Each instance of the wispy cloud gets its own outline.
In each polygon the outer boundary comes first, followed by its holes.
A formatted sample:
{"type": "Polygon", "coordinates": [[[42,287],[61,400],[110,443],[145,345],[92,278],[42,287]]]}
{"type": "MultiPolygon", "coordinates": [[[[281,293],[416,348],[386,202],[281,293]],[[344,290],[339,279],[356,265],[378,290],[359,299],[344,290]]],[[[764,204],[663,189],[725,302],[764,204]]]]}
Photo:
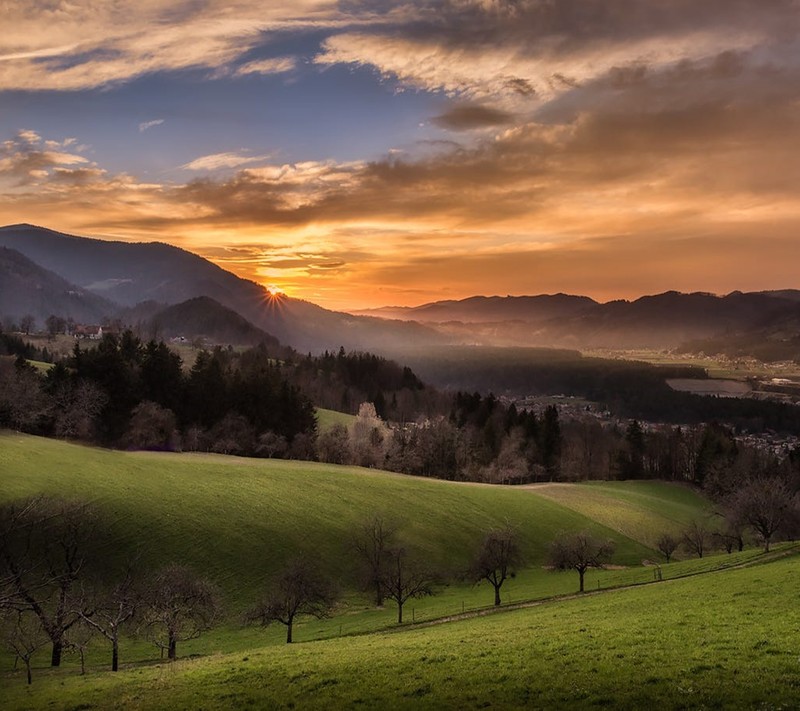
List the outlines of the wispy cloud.
{"type": "Polygon", "coordinates": [[[289,72],[295,69],[297,65],[296,59],[292,57],[277,57],[267,59],[249,62],[238,67],[234,73],[235,76],[243,76],[253,74],[262,74],[266,75],[273,74],[279,74],[289,72]]]}
{"type": "Polygon", "coordinates": [[[385,79],[389,90],[410,87],[447,96],[431,122],[435,128],[462,132],[457,140],[417,146],[369,160],[301,160],[287,164],[243,150],[205,154],[180,166],[196,174],[175,182],[153,183],[104,169],[73,141],[54,140],[27,129],[0,143],[0,221],[29,221],[32,213],[64,230],[182,240],[222,262],[229,247],[251,249],[229,263],[246,276],[282,275],[299,295],[324,294],[331,304],[357,292],[364,303],[448,290],[453,296],[494,290],[500,278],[507,292],[570,290],[611,297],[664,288],[707,289],[759,288],[758,277],[794,285],[800,252],[800,205],[800,17],[794,0],[603,0],[587,11],[586,0],[429,0],[388,4],[380,0],[280,4],[241,0],[232,14],[223,0],[177,3],[153,0],[127,26],[114,20],[111,3],[97,3],[91,14],[80,3],[49,12],[22,0],[8,4],[18,39],[0,38],[0,88],[65,90],[108,85],[150,72],[198,68],[228,78],[295,71],[297,59],[288,56],[246,61],[265,54],[272,39],[293,29],[315,27],[322,39],[315,66],[367,67],[385,79]]]}
{"type": "Polygon", "coordinates": [[[191,69],[215,70],[232,65],[257,47],[269,42],[269,37],[284,32],[362,25],[366,22],[341,11],[334,0],[295,0],[291,3],[266,3],[259,0],[239,0],[233,5],[226,0],[179,0],[150,0],[132,5],[97,1],[69,3],[40,0],[7,0],[3,5],[3,25],[14,30],[0,35],[0,90],[38,90],[75,91],[124,82],[150,73],[191,69]]]}
{"type": "Polygon", "coordinates": [[[163,124],[165,120],[163,119],[156,119],[148,121],[139,123],[138,128],[140,133],[142,133],[153,127],[163,124]]]}
{"type": "Polygon", "coordinates": [[[181,169],[195,171],[211,171],[228,168],[233,168],[254,163],[269,161],[269,156],[249,156],[234,152],[225,152],[198,157],[190,162],[181,166],[181,169]]]}

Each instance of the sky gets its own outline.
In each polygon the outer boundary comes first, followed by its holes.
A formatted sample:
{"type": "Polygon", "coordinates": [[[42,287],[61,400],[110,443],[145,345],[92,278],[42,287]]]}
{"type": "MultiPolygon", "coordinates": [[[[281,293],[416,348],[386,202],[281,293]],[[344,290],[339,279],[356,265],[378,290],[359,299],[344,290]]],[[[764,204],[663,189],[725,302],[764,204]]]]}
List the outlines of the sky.
{"type": "Polygon", "coordinates": [[[0,12],[0,224],[31,223],[74,234],[111,239],[167,242],[199,254],[244,277],[335,310],[412,304],[484,294],[581,293],[603,301],[671,290],[725,292],[800,287],[800,0],[421,0],[414,2],[292,0],[2,0],[0,12]]]}

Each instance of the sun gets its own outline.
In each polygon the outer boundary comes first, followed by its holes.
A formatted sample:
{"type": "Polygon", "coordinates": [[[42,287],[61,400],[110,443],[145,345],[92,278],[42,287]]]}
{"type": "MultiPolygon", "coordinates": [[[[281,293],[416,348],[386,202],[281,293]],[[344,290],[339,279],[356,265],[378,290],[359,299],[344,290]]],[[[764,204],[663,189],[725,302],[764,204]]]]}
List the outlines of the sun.
{"type": "Polygon", "coordinates": [[[276,296],[285,295],[285,291],[279,287],[273,284],[266,285],[266,289],[270,296],[276,296]]]}

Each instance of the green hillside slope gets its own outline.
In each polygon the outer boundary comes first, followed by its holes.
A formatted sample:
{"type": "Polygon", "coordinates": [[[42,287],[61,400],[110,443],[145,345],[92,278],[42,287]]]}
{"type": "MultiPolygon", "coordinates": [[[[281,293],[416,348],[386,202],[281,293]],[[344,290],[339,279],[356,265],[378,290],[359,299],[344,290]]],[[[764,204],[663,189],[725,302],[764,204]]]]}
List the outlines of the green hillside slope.
{"type": "MultiPolygon", "coordinates": [[[[419,548],[428,561],[450,574],[463,570],[484,531],[507,520],[519,527],[529,566],[536,569],[543,563],[550,540],[561,530],[587,529],[616,540],[615,564],[636,564],[653,553],[638,541],[573,510],[524,489],[428,480],[373,470],[294,461],[256,460],[214,455],[109,451],[5,432],[0,435],[0,501],[42,493],[92,500],[112,523],[113,532],[103,544],[108,557],[126,556],[134,547],[140,550],[144,564],[153,567],[174,560],[185,561],[212,576],[223,588],[233,609],[251,601],[267,575],[296,553],[312,553],[346,582],[352,579],[352,555],[348,547],[355,527],[376,512],[396,521],[408,542],[419,548]]],[[[664,498],[684,496],[683,489],[664,487],[664,498]]]]}
{"type": "Polygon", "coordinates": [[[677,486],[671,483],[652,481],[629,481],[625,482],[589,482],[578,485],[554,483],[532,485],[528,488],[535,493],[584,515],[624,535],[654,548],[659,536],[666,532],[679,535],[681,529],[693,520],[711,512],[711,503],[689,487],[677,486]]]}
{"type": "Polygon", "coordinates": [[[644,708],[654,704],[663,709],[715,708],[734,709],[796,708],[800,614],[794,601],[800,577],[796,554],[767,564],[543,604],[537,607],[425,628],[221,655],[167,665],[153,665],[113,674],[44,678],[27,690],[21,682],[7,688],[6,708],[236,709],[241,708],[381,708],[437,709],[458,708],[644,708]]]}

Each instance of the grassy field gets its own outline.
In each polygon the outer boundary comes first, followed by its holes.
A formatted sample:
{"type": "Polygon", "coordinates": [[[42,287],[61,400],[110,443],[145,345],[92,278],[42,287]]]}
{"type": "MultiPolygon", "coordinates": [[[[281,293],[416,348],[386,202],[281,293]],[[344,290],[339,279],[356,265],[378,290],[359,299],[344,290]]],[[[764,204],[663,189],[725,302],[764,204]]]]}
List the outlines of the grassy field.
{"type": "Polygon", "coordinates": [[[745,380],[752,378],[791,377],[800,376],[800,366],[792,363],[764,363],[752,358],[732,359],[702,355],[683,354],[660,350],[612,350],[598,349],[582,351],[584,356],[639,361],[665,366],[682,365],[696,366],[707,370],[709,377],[722,379],[745,380]]]}
{"type": "Polygon", "coordinates": [[[353,415],[323,408],[317,408],[316,413],[318,421],[318,429],[320,433],[327,431],[337,424],[341,424],[348,428],[357,418],[353,415]]]}
{"type": "Polygon", "coordinates": [[[217,455],[110,451],[6,432],[0,434],[0,501],[41,493],[90,499],[111,521],[115,540],[109,541],[107,554],[113,557],[116,543],[125,554],[126,544],[135,542],[142,546],[146,564],[155,565],[183,559],[217,579],[231,600],[250,599],[265,577],[294,553],[315,552],[334,572],[349,569],[351,534],[358,524],[376,512],[396,521],[408,542],[417,547],[431,563],[448,571],[463,570],[480,536],[490,527],[508,521],[518,526],[529,567],[538,568],[544,561],[548,544],[559,531],[586,528],[616,541],[615,562],[630,566],[653,554],[650,549],[654,535],[705,510],[705,501],[681,486],[637,482],[512,488],[424,479],[373,470],[295,461],[247,459],[217,455]]]}
{"type": "Polygon", "coordinates": [[[797,554],[766,563],[632,588],[547,602],[534,607],[425,627],[277,647],[261,647],[255,638],[253,649],[172,663],[130,667],[117,674],[91,672],[84,677],[63,671],[41,672],[29,689],[20,678],[5,677],[0,696],[5,709],[95,709],[384,708],[638,708],[653,704],[665,709],[796,708],[800,690],[799,623],[796,593],[800,580],[797,554]]]}
{"type": "MultiPolygon", "coordinates": [[[[301,620],[294,633],[297,641],[344,639],[342,645],[363,644],[360,635],[395,628],[396,612],[393,604],[376,610],[356,587],[350,542],[354,528],[370,514],[379,513],[399,523],[404,537],[421,551],[426,560],[456,581],[438,586],[436,596],[410,602],[406,610],[407,621],[425,622],[490,606],[491,588],[457,581],[484,531],[507,520],[518,525],[528,565],[502,588],[505,605],[569,595],[577,589],[577,574],[548,572],[542,566],[549,543],[560,530],[587,529],[616,541],[615,568],[587,573],[587,591],[652,582],[654,569],[640,565],[643,558],[657,558],[650,546],[655,535],[704,513],[708,503],[688,489],[675,485],[644,482],[503,487],[428,480],[379,471],[302,462],[245,459],[215,455],[117,452],[6,432],[0,434],[0,501],[41,493],[88,499],[110,521],[111,533],[96,544],[109,565],[138,547],[144,567],[151,569],[175,559],[189,564],[213,578],[223,589],[227,611],[225,624],[199,639],[179,646],[180,657],[204,656],[197,669],[230,654],[257,658],[254,649],[281,648],[284,632],[280,626],[265,630],[240,627],[240,613],[257,598],[267,577],[297,552],[312,554],[340,578],[344,595],[330,620],[301,620]]],[[[756,551],[736,555],[679,562],[663,568],[665,580],[745,563],[758,556],[756,551]]],[[[125,640],[122,661],[135,667],[125,674],[149,679],[157,652],[143,640],[125,640]]],[[[46,649],[35,662],[44,685],[62,683],[72,686],[78,660],[69,658],[60,672],[48,671],[46,649]]],[[[88,664],[95,671],[107,663],[107,650],[100,640],[89,651],[88,664]]],[[[0,688],[18,683],[15,675],[0,671],[0,688]]],[[[158,672],[177,679],[184,661],[158,672]]],[[[0,654],[0,669],[9,669],[11,658],[0,654]]],[[[110,682],[92,673],[100,687],[110,682]]]]}
{"type": "Polygon", "coordinates": [[[660,535],[666,532],[677,535],[684,526],[693,520],[705,517],[711,513],[711,504],[692,489],[663,482],[630,481],[626,482],[589,482],[578,485],[554,483],[530,485],[529,489],[535,493],[584,515],[628,537],[654,548],[660,535]]]}
{"type": "MultiPolygon", "coordinates": [[[[551,540],[560,530],[585,528],[617,541],[616,563],[632,565],[653,554],[646,545],[587,516],[528,490],[429,480],[372,470],[294,461],[248,459],[215,455],[110,451],[10,433],[0,434],[0,501],[42,493],[92,500],[113,528],[101,552],[111,560],[128,554],[133,546],[140,547],[144,566],[153,567],[178,559],[208,573],[223,589],[233,612],[252,602],[267,576],[293,555],[311,553],[320,558],[330,571],[348,579],[352,572],[350,543],[354,529],[369,516],[377,512],[397,522],[406,540],[418,549],[431,564],[451,574],[463,570],[484,531],[507,520],[519,526],[523,546],[530,568],[540,568],[551,540]]],[[[664,496],[686,496],[680,487],[666,487],[664,496]]]]}

